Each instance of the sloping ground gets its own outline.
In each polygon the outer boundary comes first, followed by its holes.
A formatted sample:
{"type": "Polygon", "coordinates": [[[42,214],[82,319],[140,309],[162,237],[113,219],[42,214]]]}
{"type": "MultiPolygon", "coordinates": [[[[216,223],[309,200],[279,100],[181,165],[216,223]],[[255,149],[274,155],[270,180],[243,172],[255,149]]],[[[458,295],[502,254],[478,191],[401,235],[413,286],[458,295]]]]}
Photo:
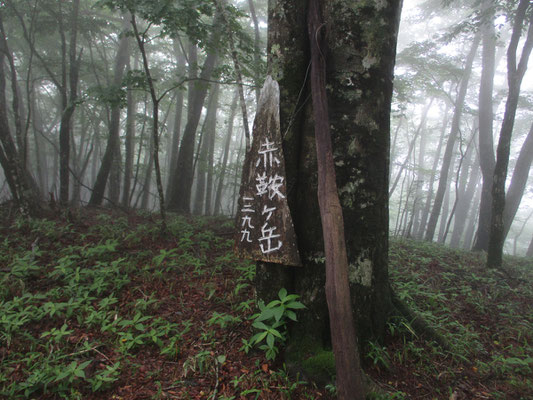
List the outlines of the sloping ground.
{"type": "Polygon", "coordinates": [[[390,274],[396,294],[405,301],[439,333],[448,341],[450,348],[447,352],[438,346],[412,335],[409,321],[394,321],[389,324],[390,336],[383,347],[377,344],[370,344],[368,361],[374,365],[371,374],[398,398],[425,399],[533,399],[533,259],[505,258],[504,272],[485,269],[484,255],[470,252],[457,251],[435,244],[407,241],[392,241],[390,253],[390,274]]]}
{"type": "MultiPolygon", "coordinates": [[[[283,326],[261,319],[249,320],[256,310],[251,282],[255,273],[253,264],[235,259],[231,250],[233,221],[224,219],[171,217],[168,233],[162,234],[150,215],[131,215],[84,210],[47,219],[33,220],[1,218],[0,227],[0,398],[69,399],[329,399],[332,386],[325,389],[289,376],[279,355],[274,363],[265,356],[272,356],[282,347],[283,326]],[[251,346],[254,336],[269,353],[251,346]]],[[[383,390],[375,399],[533,399],[533,261],[522,259],[506,259],[506,273],[485,270],[482,255],[451,250],[435,245],[405,241],[391,242],[391,280],[397,294],[450,344],[448,351],[414,334],[409,321],[396,320],[389,322],[389,335],[383,344],[371,343],[366,346],[366,371],[383,390]]],[[[298,308],[293,297],[280,292],[284,306],[298,308]]],[[[279,305],[262,309],[262,315],[279,316],[279,305]]],[[[287,310],[282,315],[294,316],[287,310]]]]}
{"type": "Polygon", "coordinates": [[[99,213],[84,210],[81,215],[51,220],[16,220],[4,223],[0,229],[0,370],[0,398],[71,399],[241,399],[326,398],[326,392],[289,377],[280,362],[272,364],[262,351],[242,352],[243,340],[250,340],[254,333],[248,318],[255,310],[251,281],[255,272],[253,264],[235,259],[231,250],[233,222],[225,219],[173,217],[169,224],[169,233],[162,235],[157,224],[148,216],[99,213]]]}

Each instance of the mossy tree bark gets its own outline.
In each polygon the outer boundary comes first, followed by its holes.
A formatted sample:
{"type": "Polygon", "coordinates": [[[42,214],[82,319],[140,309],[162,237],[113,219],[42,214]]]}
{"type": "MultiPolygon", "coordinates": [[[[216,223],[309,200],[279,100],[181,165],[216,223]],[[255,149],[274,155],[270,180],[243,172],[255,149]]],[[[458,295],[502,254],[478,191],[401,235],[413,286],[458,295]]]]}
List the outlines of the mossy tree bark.
{"type": "MultiPolygon", "coordinates": [[[[394,61],[401,2],[397,0],[386,2],[359,2],[351,0],[333,0],[324,5],[324,17],[328,34],[326,40],[329,47],[326,79],[331,133],[337,185],[345,223],[345,233],[354,316],[358,327],[359,344],[383,336],[387,319],[392,309],[387,263],[388,243],[388,199],[390,110],[394,61]]],[[[306,25],[307,3],[282,0],[270,0],[269,5],[269,23],[268,44],[269,72],[280,84],[280,110],[287,178],[288,198],[298,239],[298,244],[304,268],[293,268],[270,264],[258,264],[257,289],[259,297],[268,300],[275,297],[281,286],[301,295],[301,300],[309,308],[301,314],[292,335],[298,342],[304,335],[321,344],[328,344],[330,339],[328,315],[324,287],[325,281],[324,248],[317,195],[317,163],[308,74],[310,57],[306,25]]]]}

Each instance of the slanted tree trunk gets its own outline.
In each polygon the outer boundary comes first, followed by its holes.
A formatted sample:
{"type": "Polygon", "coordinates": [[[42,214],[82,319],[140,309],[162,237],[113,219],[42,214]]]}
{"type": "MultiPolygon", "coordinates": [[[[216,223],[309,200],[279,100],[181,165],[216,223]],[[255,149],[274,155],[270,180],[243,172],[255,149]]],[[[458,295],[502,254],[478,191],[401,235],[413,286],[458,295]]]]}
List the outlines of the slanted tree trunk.
{"type": "Polygon", "coordinates": [[[484,18],[481,29],[482,35],[482,66],[480,87],[479,94],[479,108],[478,112],[479,126],[479,159],[483,179],[479,215],[479,223],[473,250],[480,251],[482,250],[487,251],[491,216],[492,196],[491,192],[492,188],[495,162],[493,135],[493,84],[495,71],[496,35],[493,18],[494,18],[494,0],[485,0],[482,6],[484,18]]]}
{"type": "Polygon", "coordinates": [[[528,247],[526,254],[527,257],[533,257],[533,237],[528,247]]]}
{"type": "MultiPolygon", "coordinates": [[[[351,305],[361,345],[371,338],[381,338],[385,332],[385,323],[393,308],[387,269],[388,237],[388,197],[390,134],[390,110],[395,49],[401,2],[363,3],[353,0],[332,0],[324,4],[325,28],[327,32],[328,62],[327,69],[328,105],[336,178],[345,225],[346,248],[349,268],[348,276],[352,298],[351,305]]],[[[331,340],[325,291],[324,246],[317,195],[317,160],[313,122],[314,114],[306,100],[310,94],[306,79],[306,72],[309,65],[306,2],[271,1],[269,12],[269,68],[275,79],[279,80],[281,93],[281,131],[284,136],[283,146],[286,163],[288,198],[298,239],[298,247],[304,266],[299,268],[260,263],[257,268],[256,285],[259,298],[269,301],[275,297],[280,287],[299,294],[307,309],[299,315],[299,322],[293,328],[293,339],[288,348],[287,360],[302,366],[302,360],[294,359],[302,344],[302,338],[314,344],[316,350],[331,340]]]]}
{"type": "Polygon", "coordinates": [[[159,202],[159,210],[162,221],[162,230],[166,230],[166,210],[163,187],[160,167],[159,156],[159,104],[163,97],[158,97],[155,90],[154,81],[152,77],[145,47],[145,38],[139,33],[135,15],[130,9],[130,20],[141,56],[142,56],[142,63],[149,89],[150,96],[152,101],[152,148],[153,150],[151,156],[153,160],[153,165],[155,169],[156,177],[156,184],[159,202]]]}
{"type": "Polygon", "coordinates": [[[438,220],[441,212],[443,201],[448,184],[448,178],[456,140],[459,132],[461,119],[473,63],[478,46],[480,42],[480,35],[476,34],[472,45],[466,60],[464,71],[456,99],[450,134],[446,146],[441,169],[438,188],[426,231],[425,240],[432,241],[434,236],[438,220]]]}
{"type": "MultiPolygon", "coordinates": [[[[100,168],[93,189],[89,203],[92,206],[98,206],[102,204],[108,179],[115,159],[120,153],[120,123],[121,107],[120,100],[117,92],[117,97],[111,105],[111,116],[109,128],[109,135],[100,168]]],[[[126,16],[124,16],[123,26],[115,61],[113,83],[114,89],[118,91],[121,87],[123,77],[123,73],[129,58],[128,45],[129,47],[129,38],[126,33],[127,25],[128,24],[126,16]]]]}
{"type": "Polygon", "coordinates": [[[519,231],[515,236],[513,240],[513,255],[516,256],[517,256],[517,243],[519,238],[523,232],[528,223],[530,219],[533,215],[533,210],[524,221],[519,231]]]}
{"type": "Polygon", "coordinates": [[[415,147],[416,142],[426,123],[427,115],[432,104],[434,99],[432,98],[425,108],[422,114],[420,122],[409,144],[408,152],[403,163],[402,163],[392,186],[389,191],[389,198],[391,197],[395,190],[402,174],[408,163],[412,153],[415,147]]]}
{"type": "Polygon", "coordinates": [[[505,238],[508,233],[520,204],[528,180],[530,168],[533,160],[533,123],[523,144],[516,162],[510,184],[505,199],[505,205],[503,217],[504,221],[504,230],[503,234],[505,238]]]}
{"type": "Polygon", "coordinates": [[[526,71],[529,57],[533,47],[533,11],[530,6],[530,0],[520,0],[516,13],[512,34],[507,54],[507,75],[509,88],[503,122],[502,123],[496,155],[496,162],[494,170],[492,193],[492,203],[491,224],[487,257],[487,268],[501,268],[502,264],[503,248],[505,239],[504,228],[505,184],[509,159],[511,140],[522,80],[526,71]],[[529,25],[526,37],[518,64],[517,63],[517,49],[523,29],[524,22],[529,25]]]}

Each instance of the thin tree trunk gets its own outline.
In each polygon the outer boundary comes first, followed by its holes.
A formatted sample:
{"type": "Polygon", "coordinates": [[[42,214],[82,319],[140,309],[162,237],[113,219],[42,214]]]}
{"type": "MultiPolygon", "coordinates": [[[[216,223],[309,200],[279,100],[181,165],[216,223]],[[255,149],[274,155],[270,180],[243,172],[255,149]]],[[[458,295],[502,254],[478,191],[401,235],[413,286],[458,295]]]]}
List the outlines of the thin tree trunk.
{"type": "MultiPolygon", "coordinates": [[[[131,24],[133,28],[135,36],[142,58],[143,68],[146,76],[152,102],[152,136],[153,150],[152,154],[153,162],[156,174],[156,185],[158,194],[161,219],[162,226],[162,230],[166,230],[166,217],[165,202],[161,174],[159,158],[159,103],[161,99],[157,97],[155,90],[154,83],[151,74],[145,48],[144,37],[141,36],[138,30],[135,15],[130,10],[131,16],[131,24]]],[[[149,188],[144,187],[147,191],[149,188]]]]}
{"type": "Polygon", "coordinates": [[[513,255],[516,256],[517,256],[517,243],[519,238],[523,232],[529,220],[533,215],[533,212],[530,212],[530,213],[526,219],[524,221],[519,231],[515,237],[514,236],[513,245],[513,255]]]}
{"type": "Polygon", "coordinates": [[[131,183],[133,174],[133,167],[135,131],[135,119],[136,103],[132,89],[128,89],[127,96],[126,125],[125,152],[124,178],[122,198],[122,207],[128,208],[130,205],[131,183]]]}
{"type": "Polygon", "coordinates": [[[430,216],[426,233],[425,240],[432,241],[434,236],[435,231],[441,210],[444,197],[448,183],[448,177],[454,149],[457,136],[459,132],[461,119],[473,63],[477,49],[481,39],[479,34],[476,34],[473,43],[466,60],[463,76],[460,84],[459,91],[457,95],[451,129],[444,154],[439,183],[432,211],[430,216]]]}
{"type": "MultiPolygon", "coordinates": [[[[474,161],[469,160],[463,169],[461,176],[461,185],[462,187],[467,178],[468,169],[470,168],[470,174],[465,188],[458,202],[454,220],[453,232],[451,237],[450,246],[459,249],[461,240],[466,224],[468,213],[474,198],[475,191],[478,183],[480,170],[477,163],[477,156],[474,161]]],[[[475,149],[470,149],[470,158],[477,154],[475,149]]]]}
{"type": "Polygon", "coordinates": [[[250,148],[250,135],[246,102],[244,95],[243,81],[240,63],[234,41],[232,30],[230,26],[227,14],[225,10],[225,0],[216,0],[217,6],[226,28],[226,33],[229,43],[237,81],[237,87],[239,95],[245,135],[246,141],[246,148],[248,152],[250,148]]]}
{"type": "Polygon", "coordinates": [[[208,138],[208,150],[207,171],[207,175],[205,201],[205,215],[212,215],[213,212],[212,201],[214,185],[213,179],[214,175],[214,153],[216,134],[216,122],[215,124],[215,129],[212,133],[208,138]]]}
{"type": "Polygon", "coordinates": [[[234,122],[236,111],[238,98],[239,96],[238,91],[236,91],[230,107],[230,111],[228,123],[228,128],[223,154],[223,158],[217,187],[216,191],[214,207],[214,215],[218,215],[221,213],[222,193],[229,155],[229,151],[231,140],[233,134],[234,122]]]}
{"type": "Polygon", "coordinates": [[[202,131],[202,140],[198,156],[197,176],[196,191],[193,210],[193,214],[198,215],[203,214],[206,194],[206,182],[208,166],[208,159],[209,147],[211,139],[216,133],[216,116],[218,108],[218,103],[219,85],[215,84],[211,89],[212,92],[209,98],[207,112],[202,131]]]}
{"type": "Polygon", "coordinates": [[[241,174],[237,173],[242,170],[241,167],[242,163],[241,158],[242,160],[243,153],[245,153],[245,146],[243,142],[244,136],[245,135],[241,135],[241,138],[238,151],[235,171],[234,172],[234,180],[233,185],[234,189],[233,194],[233,201],[232,205],[231,214],[233,217],[236,213],[237,199],[238,198],[237,193],[239,187],[239,183],[241,180],[241,174]]]}
{"type": "Polygon", "coordinates": [[[434,192],[433,188],[435,181],[444,139],[445,134],[448,124],[449,105],[447,102],[444,114],[444,119],[442,123],[442,128],[440,133],[439,140],[435,154],[428,186],[428,193],[422,213],[421,219],[418,231],[416,234],[416,239],[423,239],[426,228],[427,220],[428,220],[433,198],[434,192]]]}
{"type": "MultiPolygon", "coordinates": [[[[62,114],[59,135],[60,171],[60,204],[67,205],[69,197],[69,180],[70,148],[71,124],[76,105],[81,53],[79,58],[77,55],[77,37],[79,8],[80,0],[74,0],[72,4],[72,11],[70,19],[69,65],[68,70],[68,85],[67,82],[66,46],[64,38],[62,38],[63,64],[62,62],[63,75],[62,84],[60,89],[62,100],[62,114]],[[67,84],[70,91],[68,94],[67,84]]],[[[60,34],[64,37],[64,33],[61,28],[63,24],[59,20],[60,34]]]]}
{"type": "MultiPolygon", "coordinates": [[[[423,133],[421,136],[419,152],[418,159],[418,165],[416,175],[416,183],[415,181],[416,192],[414,201],[413,210],[412,223],[407,236],[411,237],[415,234],[413,233],[418,231],[420,223],[420,218],[422,211],[422,207],[423,187],[426,173],[425,168],[426,142],[427,144],[427,134],[423,133]]],[[[422,128],[425,133],[426,126],[422,128]]]]}
{"type": "Polygon", "coordinates": [[[391,197],[398,183],[402,173],[406,167],[413,151],[416,143],[416,141],[426,123],[427,115],[431,106],[433,102],[434,98],[432,98],[425,108],[421,116],[421,120],[415,133],[409,145],[408,152],[406,157],[404,161],[401,165],[393,184],[389,191],[389,198],[391,197]]]}
{"type": "Polygon", "coordinates": [[[248,0],[251,18],[254,26],[254,67],[253,71],[255,87],[255,91],[256,103],[259,99],[260,89],[260,78],[261,74],[260,67],[260,37],[259,24],[255,9],[254,0],[248,0]]]}
{"type": "MultiPolygon", "coordinates": [[[[153,155],[154,154],[153,147],[153,141],[149,141],[149,148],[150,146],[148,157],[148,161],[146,165],[145,175],[142,188],[141,190],[142,194],[142,198],[140,208],[147,211],[149,205],[149,201],[151,185],[151,179],[152,177],[154,160],[153,155]]],[[[145,157],[146,160],[146,154],[145,157]]]]}
{"type": "Polygon", "coordinates": [[[479,208],[481,193],[481,187],[478,185],[475,189],[475,193],[473,197],[472,208],[470,212],[467,225],[467,229],[465,231],[462,248],[466,250],[471,248],[472,244],[473,243],[478,221],[477,220],[479,216],[479,208]]]}
{"type": "Polygon", "coordinates": [[[528,257],[533,257],[533,237],[532,240],[531,240],[527,250],[526,255],[528,257]]]}
{"type": "MultiPolygon", "coordinates": [[[[475,132],[472,137],[467,146],[467,150],[463,152],[462,147],[462,139],[459,144],[460,156],[459,163],[457,169],[455,181],[455,197],[453,205],[447,221],[445,229],[441,243],[445,243],[451,224],[452,220],[454,217],[459,201],[463,199],[463,196],[466,189],[466,184],[468,172],[470,164],[470,160],[468,158],[465,164],[465,157],[471,155],[471,149],[472,141],[475,137],[475,132]]],[[[444,219],[442,222],[445,223],[444,219]]]]}
{"type": "Polygon", "coordinates": [[[338,193],[330,130],[326,89],[326,61],[324,57],[327,51],[321,30],[323,26],[319,0],[310,0],[308,24],[312,63],[311,70],[311,82],[317,157],[318,163],[318,195],[326,260],[326,296],[328,305],[332,345],[335,358],[338,400],[364,400],[365,392],[361,368],[351,300],[348,273],[348,260],[344,235],[344,226],[343,215],[338,193]]]}

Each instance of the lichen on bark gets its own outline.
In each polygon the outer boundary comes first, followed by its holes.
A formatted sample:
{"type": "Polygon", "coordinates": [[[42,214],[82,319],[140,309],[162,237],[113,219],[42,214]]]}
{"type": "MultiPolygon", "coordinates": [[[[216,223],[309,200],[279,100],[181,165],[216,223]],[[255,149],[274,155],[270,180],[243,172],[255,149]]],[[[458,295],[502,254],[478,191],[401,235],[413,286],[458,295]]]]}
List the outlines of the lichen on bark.
{"type": "MultiPolygon", "coordinates": [[[[388,238],[388,217],[389,119],[396,37],[399,20],[400,0],[378,1],[333,0],[325,4],[325,13],[328,45],[330,49],[327,82],[329,109],[338,187],[343,210],[348,258],[351,267],[351,282],[352,302],[361,346],[368,340],[382,337],[385,331],[386,321],[392,309],[387,266],[388,238]]],[[[317,170],[313,127],[313,113],[309,100],[310,90],[306,78],[309,65],[309,53],[306,33],[307,3],[284,0],[269,0],[269,68],[277,71],[281,92],[281,129],[284,139],[289,201],[304,267],[300,269],[262,265],[258,270],[257,294],[266,301],[275,297],[281,284],[291,292],[298,293],[308,309],[299,314],[299,322],[292,328],[292,337],[312,336],[316,342],[327,347],[329,340],[329,322],[324,290],[325,272],[320,256],[323,252],[322,232],[317,197],[317,170]]]]}

